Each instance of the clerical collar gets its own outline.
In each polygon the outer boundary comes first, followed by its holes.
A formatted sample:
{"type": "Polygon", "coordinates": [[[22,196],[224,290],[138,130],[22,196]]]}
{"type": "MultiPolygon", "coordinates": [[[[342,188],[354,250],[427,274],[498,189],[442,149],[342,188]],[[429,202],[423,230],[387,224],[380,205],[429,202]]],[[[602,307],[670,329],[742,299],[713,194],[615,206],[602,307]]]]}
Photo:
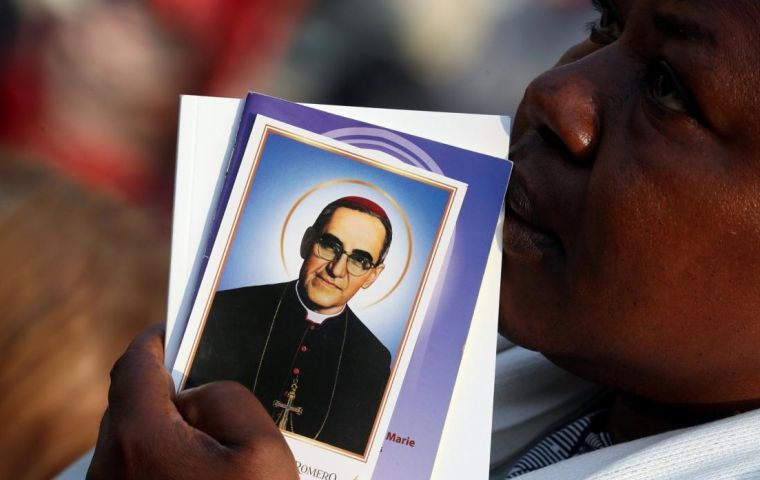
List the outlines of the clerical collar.
{"type": "Polygon", "coordinates": [[[299,301],[303,307],[306,311],[306,319],[316,324],[320,325],[329,318],[335,317],[343,312],[345,308],[345,304],[341,310],[333,314],[322,314],[314,311],[308,308],[301,298],[298,288],[298,282],[296,282],[295,287],[297,297],[299,301]]]}

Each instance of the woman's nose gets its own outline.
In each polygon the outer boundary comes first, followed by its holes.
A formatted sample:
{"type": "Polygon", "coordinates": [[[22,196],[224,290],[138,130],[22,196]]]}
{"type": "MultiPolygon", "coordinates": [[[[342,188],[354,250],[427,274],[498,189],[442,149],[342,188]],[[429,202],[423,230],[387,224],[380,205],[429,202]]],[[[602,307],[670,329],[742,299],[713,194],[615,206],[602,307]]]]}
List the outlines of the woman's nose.
{"type": "Polygon", "coordinates": [[[601,102],[599,97],[602,93],[598,85],[598,80],[589,78],[590,72],[581,65],[584,59],[551,70],[538,77],[528,87],[521,105],[520,120],[526,125],[520,125],[520,129],[527,128],[533,129],[546,143],[567,153],[568,159],[584,165],[593,162],[600,135],[601,123],[601,102]]]}

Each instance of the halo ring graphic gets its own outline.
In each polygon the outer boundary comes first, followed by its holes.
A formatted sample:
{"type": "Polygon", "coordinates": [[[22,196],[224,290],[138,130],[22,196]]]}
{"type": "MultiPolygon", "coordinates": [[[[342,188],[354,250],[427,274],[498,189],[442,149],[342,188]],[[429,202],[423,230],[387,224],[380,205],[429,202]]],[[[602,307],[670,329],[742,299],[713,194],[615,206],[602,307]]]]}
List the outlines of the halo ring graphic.
{"type": "Polygon", "coordinates": [[[380,303],[393,293],[400,285],[408,272],[411,260],[412,252],[412,234],[409,221],[405,213],[396,200],[381,188],[369,182],[361,180],[348,178],[342,179],[335,179],[319,183],[301,195],[291,208],[288,213],[283,224],[280,239],[280,255],[282,264],[285,271],[290,274],[286,261],[285,248],[285,239],[288,226],[293,215],[299,207],[308,197],[322,189],[339,184],[354,184],[369,188],[377,192],[387,199],[393,206],[403,220],[407,236],[407,255],[404,267],[397,281],[382,295],[376,300],[364,306],[366,308],[380,303]]]}
{"type": "Polygon", "coordinates": [[[383,151],[406,163],[443,175],[443,171],[438,164],[428,153],[413,142],[394,132],[382,128],[364,127],[346,127],[323,132],[322,135],[359,147],[383,151]]]}
{"type": "MultiPolygon", "coordinates": [[[[414,142],[395,132],[379,127],[356,126],[333,129],[320,134],[357,147],[383,152],[403,162],[441,175],[445,175],[441,167],[432,156],[414,142]]],[[[456,234],[451,238],[449,250],[452,251],[456,242],[456,234]]],[[[448,262],[445,263],[443,274],[448,269],[448,262]]]]}

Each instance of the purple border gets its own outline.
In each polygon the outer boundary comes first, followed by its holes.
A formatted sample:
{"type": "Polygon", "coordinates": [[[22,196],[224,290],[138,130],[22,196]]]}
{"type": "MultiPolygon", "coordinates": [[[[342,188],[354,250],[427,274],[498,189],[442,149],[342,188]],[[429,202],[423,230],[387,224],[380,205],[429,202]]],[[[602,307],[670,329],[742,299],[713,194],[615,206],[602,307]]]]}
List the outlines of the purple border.
{"type": "MultiPolygon", "coordinates": [[[[421,479],[430,477],[474,309],[502,202],[511,170],[510,162],[426,139],[386,129],[257,93],[249,93],[246,99],[232,153],[200,267],[193,298],[197,293],[219,226],[257,113],[321,135],[339,129],[369,127],[412,143],[434,161],[444,175],[469,185],[457,223],[452,251],[446,270],[446,278],[438,284],[433,301],[435,305],[428,311],[388,430],[416,440],[413,448],[385,441],[373,475],[377,478],[398,478],[421,479]]],[[[384,151],[407,163],[429,169],[438,169],[410,159],[408,153],[400,156],[392,147],[349,141],[350,143],[384,151]]]]}

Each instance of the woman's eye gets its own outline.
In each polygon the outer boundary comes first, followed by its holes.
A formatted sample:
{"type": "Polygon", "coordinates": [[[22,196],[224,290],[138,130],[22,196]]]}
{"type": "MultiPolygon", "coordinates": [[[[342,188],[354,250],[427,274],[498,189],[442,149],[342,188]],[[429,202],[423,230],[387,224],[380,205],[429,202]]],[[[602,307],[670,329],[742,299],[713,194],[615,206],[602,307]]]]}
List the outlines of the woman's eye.
{"type": "Polygon", "coordinates": [[[621,35],[623,31],[623,22],[619,13],[614,9],[605,0],[593,0],[593,6],[599,12],[600,16],[596,21],[590,23],[587,27],[589,34],[589,40],[594,43],[602,45],[607,45],[617,40],[621,35]]]}
{"type": "Polygon", "coordinates": [[[694,116],[694,107],[689,95],[667,63],[663,62],[659,62],[651,71],[647,76],[647,81],[649,94],[654,101],[661,106],[669,110],[694,116]]]}

